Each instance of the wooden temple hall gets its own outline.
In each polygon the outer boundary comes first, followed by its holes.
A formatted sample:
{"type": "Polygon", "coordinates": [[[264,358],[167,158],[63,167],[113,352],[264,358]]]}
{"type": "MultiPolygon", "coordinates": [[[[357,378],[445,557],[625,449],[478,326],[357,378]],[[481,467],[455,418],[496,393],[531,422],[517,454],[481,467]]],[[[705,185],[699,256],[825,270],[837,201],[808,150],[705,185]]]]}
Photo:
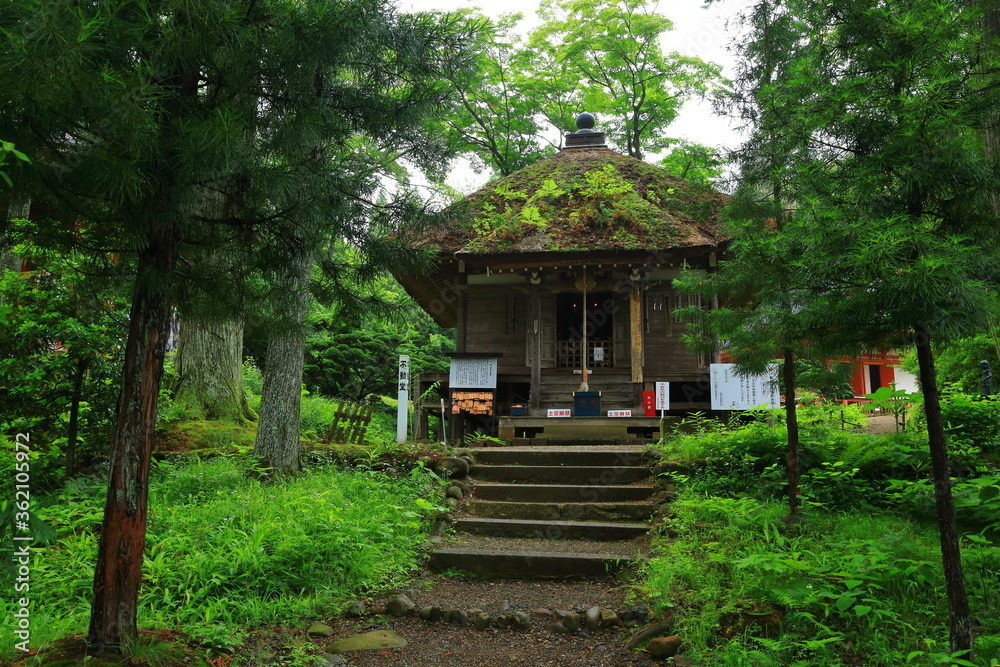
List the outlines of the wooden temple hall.
{"type": "Polygon", "coordinates": [[[709,362],[718,361],[691,353],[681,341],[684,325],[674,312],[693,298],[672,289],[672,281],[685,268],[712,272],[721,244],[717,218],[725,195],[681,180],[659,167],[611,151],[587,114],[580,114],[577,132],[568,135],[562,151],[492,184],[447,209],[444,224],[418,241],[438,258],[430,275],[396,275],[405,288],[441,326],[457,328],[457,345],[450,374],[421,374],[417,381],[417,396],[439,382],[439,396],[418,406],[417,437],[427,437],[427,414],[445,412],[454,438],[477,431],[503,438],[544,436],[653,436],[661,423],[655,401],[670,403],[665,415],[710,409],[709,362]]]}

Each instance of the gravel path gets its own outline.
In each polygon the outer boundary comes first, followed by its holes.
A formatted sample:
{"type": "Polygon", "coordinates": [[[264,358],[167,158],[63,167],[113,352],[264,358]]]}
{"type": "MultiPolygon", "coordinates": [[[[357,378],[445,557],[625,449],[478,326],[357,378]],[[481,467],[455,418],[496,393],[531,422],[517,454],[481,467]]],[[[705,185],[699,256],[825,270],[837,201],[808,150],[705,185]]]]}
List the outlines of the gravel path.
{"type": "MultiPolygon", "coordinates": [[[[559,665],[569,667],[647,666],[655,664],[643,653],[628,653],[623,649],[635,631],[623,628],[571,635],[555,634],[546,628],[553,622],[551,618],[533,618],[531,630],[488,629],[484,631],[450,625],[426,623],[415,618],[370,617],[365,619],[341,619],[332,624],[337,632],[335,640],[370,630],[379,622],[378,628],[392,630],[408,641],[405,648],[355,652],[346,655],[348,665],[394,665],[406,667],[498,667],[509,665],[559,665]]],[[[530,612],[537,609],[584,609],[595,605],[620,611],[629,605],[626,589],[612,580],[575,582],[485,581],[430,576],[418,578],[410,587],[401,590],[419,606],[428,605],[451,606],[461,609],[479,608],[493,616],[507,610],[530,612]]],[[[391,596],[368,601],[369,608],[380,609],[391,596]]]]}

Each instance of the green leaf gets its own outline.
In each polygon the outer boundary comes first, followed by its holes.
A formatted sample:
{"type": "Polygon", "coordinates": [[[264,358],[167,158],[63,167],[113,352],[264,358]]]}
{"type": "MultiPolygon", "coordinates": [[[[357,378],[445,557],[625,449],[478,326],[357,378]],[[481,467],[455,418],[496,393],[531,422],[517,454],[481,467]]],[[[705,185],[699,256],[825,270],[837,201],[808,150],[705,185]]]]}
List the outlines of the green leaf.
{"type": "Polygon", "coordinates": [[[861,617],[867,614],[872,611],[872,607],[865,605],[857,605],[854,609],[857,616],[861,617]]]}

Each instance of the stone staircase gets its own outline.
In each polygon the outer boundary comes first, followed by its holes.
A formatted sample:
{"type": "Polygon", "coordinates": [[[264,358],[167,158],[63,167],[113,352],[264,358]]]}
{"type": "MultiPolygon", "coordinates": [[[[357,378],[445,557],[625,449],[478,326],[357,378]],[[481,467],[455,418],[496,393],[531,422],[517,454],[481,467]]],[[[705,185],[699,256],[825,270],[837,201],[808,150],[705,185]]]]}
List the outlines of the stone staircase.
{"type": "Polygon", "coordinates": [[[656,510],[651,473],[643,445],[530,446],[530,445],[468,449],[472,462],[470,492],[456,512],[455,534],[440,542],[431,554],[430,567],[439,571],[455,570],[487,578],[542,578],[559,579],[604,576],[621,569],[638,559],[648,544],[648,520],[656,510]]]}

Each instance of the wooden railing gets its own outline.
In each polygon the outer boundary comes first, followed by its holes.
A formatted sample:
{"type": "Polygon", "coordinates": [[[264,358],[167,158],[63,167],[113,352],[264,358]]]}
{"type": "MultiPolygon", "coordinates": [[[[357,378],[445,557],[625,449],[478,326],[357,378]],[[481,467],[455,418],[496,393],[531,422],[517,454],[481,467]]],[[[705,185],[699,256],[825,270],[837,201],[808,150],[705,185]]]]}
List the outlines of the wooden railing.
{"type": "Polygon", "coordinates": [[[367,429],[372,417],[373,407],[369,405],[364,405],[343,401],[339,403],[327,438],[329,442],[347,444],[363,444],[367,429]]]}
{"type": "MultiPolygon", "coordinates": [[[[614,352],[612,340],[588,340],[587,345],[589,352],[587,363],[587,368],[614,367],[614,352]],[[595,347],[603,350],[601,360],[595,359],[595,347]]],[[[557,367],[568,368],[583,368],[583,360],[581,355],[582,345],[582,340],[560,340],[556,342],[557,367]]]]}

